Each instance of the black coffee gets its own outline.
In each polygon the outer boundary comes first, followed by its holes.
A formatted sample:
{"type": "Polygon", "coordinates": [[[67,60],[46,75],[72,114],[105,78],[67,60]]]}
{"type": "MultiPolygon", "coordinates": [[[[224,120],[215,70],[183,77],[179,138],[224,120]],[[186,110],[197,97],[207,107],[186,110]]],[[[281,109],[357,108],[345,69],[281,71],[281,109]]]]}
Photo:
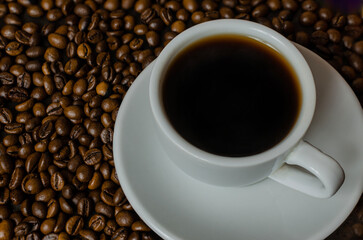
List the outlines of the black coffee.
{"type": "Polygon", "coordinates": [[[163,84],[163,102],[166,113],[172,125],[180,135],[193,145],[210,153],[218,155],[234,157],[246,156],[260,153],[272,147],[278,143],[287,135],[297,119],[301,103],[301,93],[297,78],[292,68],[277,51],[253,39],[234,35],[221,35],[203,39],[193,44],[181,52],[171,64],[165,76],[163,84]]]}

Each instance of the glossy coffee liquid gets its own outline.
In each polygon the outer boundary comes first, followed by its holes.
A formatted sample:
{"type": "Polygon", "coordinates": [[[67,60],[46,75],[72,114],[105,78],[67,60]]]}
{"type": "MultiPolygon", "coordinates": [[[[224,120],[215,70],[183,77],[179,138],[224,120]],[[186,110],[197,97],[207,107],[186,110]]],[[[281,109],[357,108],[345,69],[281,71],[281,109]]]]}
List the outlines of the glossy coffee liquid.
{"type": "Polygon", "coordinates": [[[233,157],[247,156],[260,153],[269,149],[279,143],[291,130],[297,119],[301,103],[301,93],[297,78],[292,68],[281,56],[277,51],[253,39],[234,35],[220,35],[202,39],[194,43],[178,54],[169,67],[163,80],[162,97],[165,111],[172,125],[183,138],[195,146],[207,152],[218,155],[233,157]]]}

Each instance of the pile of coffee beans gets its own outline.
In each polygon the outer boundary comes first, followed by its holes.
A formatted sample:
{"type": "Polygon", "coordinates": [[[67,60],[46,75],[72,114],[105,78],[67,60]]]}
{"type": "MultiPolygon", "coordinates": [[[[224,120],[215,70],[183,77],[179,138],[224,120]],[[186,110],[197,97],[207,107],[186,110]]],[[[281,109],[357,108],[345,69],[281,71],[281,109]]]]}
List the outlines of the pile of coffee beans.
{"type": "MultiPolygon", "coordinates": [[[[120,187],[115,170],[112,151],[113,129],[118,110],[124,96],[140,72],[157,57],[165,45],[180,33],[192,25],[219,18],[236,18],[258,22],[276,30],[288,38],[315,51],[341,73],[363,103],[363,32],[362,17],[357,13],[339,13],[313,0],[131,0],[0,0],[0,204],[0,240],[17,239],[35,240],[72,239],[109,239],[116,240],[159,239],[133,210],[120,187]]],[[[363,206],[361,202],[348,221],[332,235],[330,239],[357,239],[363,237],[363,206]]]]}

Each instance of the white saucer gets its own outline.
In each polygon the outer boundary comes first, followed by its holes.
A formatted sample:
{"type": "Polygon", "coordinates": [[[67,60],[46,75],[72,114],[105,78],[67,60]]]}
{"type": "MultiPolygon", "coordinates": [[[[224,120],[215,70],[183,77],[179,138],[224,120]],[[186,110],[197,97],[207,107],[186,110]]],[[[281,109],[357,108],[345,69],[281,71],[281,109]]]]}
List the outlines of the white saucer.
{"type": "Polygon", "coordinates": [[[149,105],[148,86],[153,63],[143,71],[127,93],[119,111],[115,127],[114,146],[114,158],[119,180],[129,201],[142,219],[157,233],[165,239],[225,240],[229,239],[264,240],[292,240],[323,239],[333,232],[348,216],[361,196],[363,187],[363,116],[360,104],[349,87],[340,75],[327,63],[314,53],[302,47],[298,46],[310,65],[316,81],[317,95],[317,107],[313,122],[306,136],[307,140],[338,160],[345,171],[346,179],[340,190],[331,199],[317,199],[297,192],[268,179],[252,186],[241,188],[225,188],[208,185],[191,178],[174,165],[164,153],[155,134],[152,115],[149,105]]]}

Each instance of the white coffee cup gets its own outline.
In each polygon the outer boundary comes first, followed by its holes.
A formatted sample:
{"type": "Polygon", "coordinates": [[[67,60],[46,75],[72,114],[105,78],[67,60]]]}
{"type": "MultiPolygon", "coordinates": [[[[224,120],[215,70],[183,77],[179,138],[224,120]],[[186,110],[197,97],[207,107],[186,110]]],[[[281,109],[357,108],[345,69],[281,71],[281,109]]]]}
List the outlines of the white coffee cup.
{"type": "Polygon", "coordinates": [[[173,39],[164,49],[156,60],[151,76],[149,88],[150,105],[156,124],[156,131],[163,147],[170,159],[181,169],[190,176],[207,183],[222,186],[243,186],[256,183],[268,177],[282,184],[312,196],[320,198],[327,198],[335,194],[344,181],[344,171],[334,159],[303,140],[305,134],[313,117],[316,101],[316,95],[314,81],[311,71],[303,56],[289,40],[271,29],[259,24],[242,20],[216,20],[197,25],[186,30],[173,39]],[[273,147],[259,154],[243,157],[228,157],[215,155],[204,151],[194,146],[184,139],[173,127],[165,113],[162,101],[162,82],[168,68],[173,59],[184,49],[199,40],[212,36],[224,34],[235,34],[253,38],[275,49],[290,63],[298,78],[301,90],[302,102],[297,121],[286,137],[279,143],[273,147]]]}

